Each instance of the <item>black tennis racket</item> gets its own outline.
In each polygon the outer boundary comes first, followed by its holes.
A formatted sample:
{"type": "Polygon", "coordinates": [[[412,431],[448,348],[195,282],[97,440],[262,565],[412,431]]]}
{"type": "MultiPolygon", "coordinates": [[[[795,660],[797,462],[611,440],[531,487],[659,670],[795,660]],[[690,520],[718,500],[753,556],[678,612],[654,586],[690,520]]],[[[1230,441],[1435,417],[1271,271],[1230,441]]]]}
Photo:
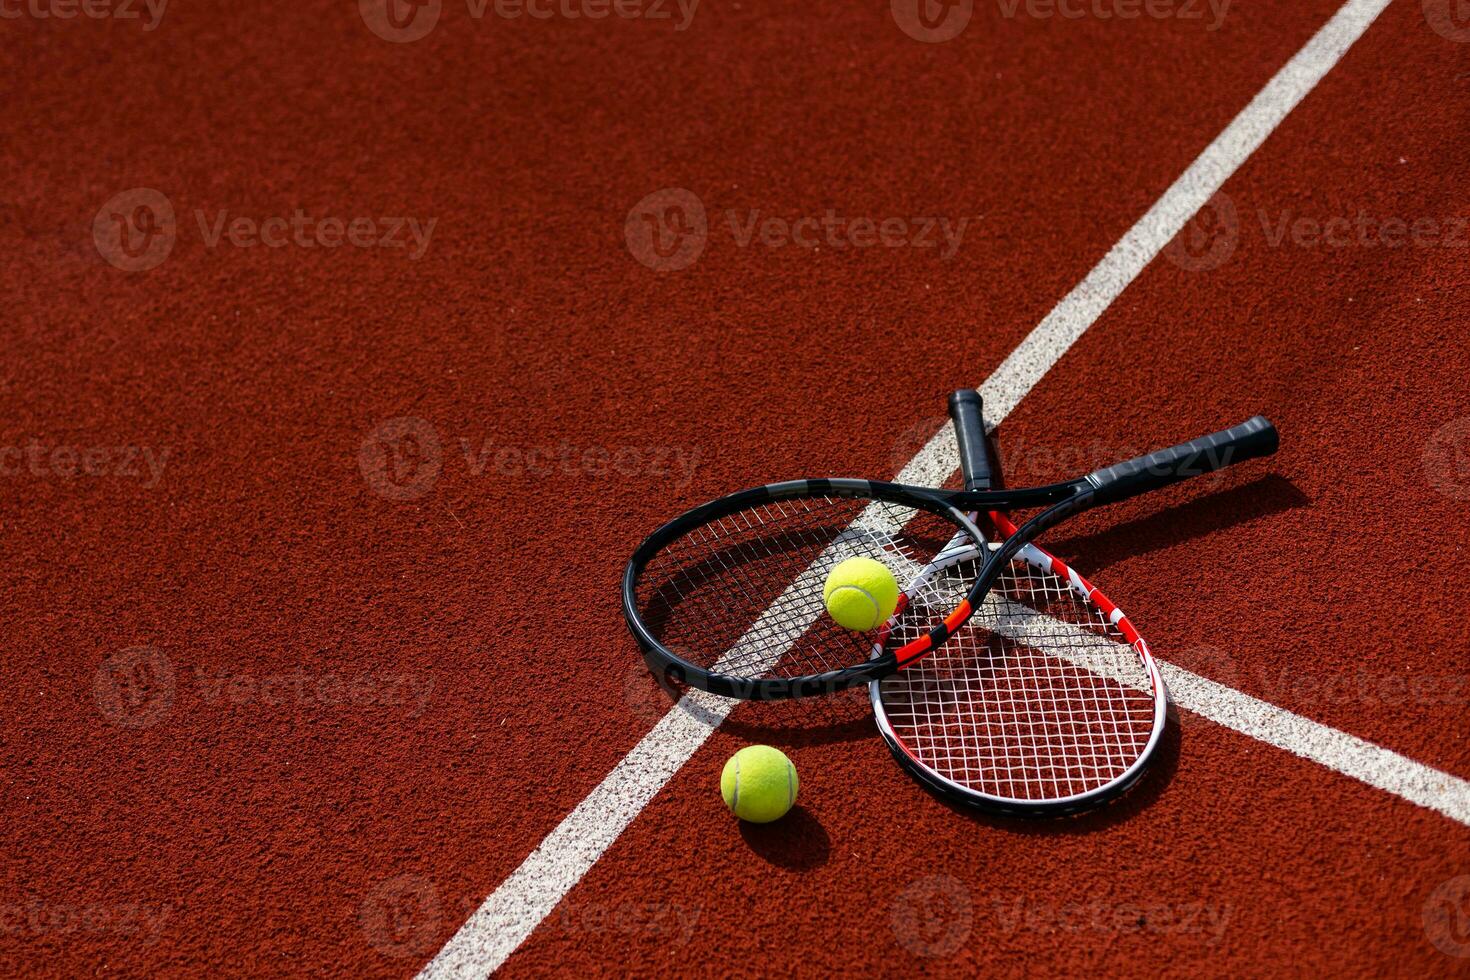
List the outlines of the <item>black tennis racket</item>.
{"type": "MultiPolygon", "coordinates": [[[[1121,609],[1075,570],[1035,544],[1027,544],[1002,568],[982,606],[941,647],[906,668],[869,685],[878,728],[899,763],[925,787],[961,803],[1010,814],[1060,814],[1080,811],[1116,797],[1137,782],[1157,749],[1166,723],[1167,694],[1148,646],[1121,609]]],[[[984,560],[1017,530],[1007,515],[997,511],[970,515],[989,541],[977,550],[961,536],[907,588],[909,605],[936,604],[945,608],[979,576],[984,560]]],[[[949,401],[967,491],[988,491],[1003,486],[999,458],[985,434],[979,402],[957,393],[949,401]]]]}
{"type": "Polygon", "coordinates": [[[1260,416],[1232,428],[1056,484],[1016,490],[947,492],[889,483],[847,479],[796,480],[744,490],[701,505],[659,528],[636,549],[622,577],[622,602],[627,623],[651,667],[672,683],[686,683],[718,695],[751,699],[781,699],[829,692],[880,679],[914,662],[944,642],[966,622],[1011,560],[1037,535],[1078,513],[1276,451],[1277,430],[1260,416]],[[901,585],[915,580],[957,540],[967,547],[982,548],[985,538],[965,512],[1019,509],[1042,508],[992,551],[951,604],[907,603],[902,595],[895,615],[879,632],[859,633],[843,629],[826,614],[822,588],[827,574],[839,561],[863,555],[885,563],[901,585]]]}

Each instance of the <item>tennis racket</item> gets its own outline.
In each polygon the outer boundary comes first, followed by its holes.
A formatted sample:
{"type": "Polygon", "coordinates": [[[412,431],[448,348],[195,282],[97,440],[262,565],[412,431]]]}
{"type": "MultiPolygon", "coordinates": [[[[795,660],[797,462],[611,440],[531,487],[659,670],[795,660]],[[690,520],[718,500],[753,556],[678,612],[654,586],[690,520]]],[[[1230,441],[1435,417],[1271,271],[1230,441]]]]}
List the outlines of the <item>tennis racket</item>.
{"type": "Polygon", "coordinates": [[[1274,452],[1279,441],[1274,426],[1260,416],[1229,429],[1056,484],[1015,490],[949,492],[889,483],[847,479],[796,480],[743,490],[696,507],[659,528],[636,548],[622,579],[622,605],[627,624],[652,669],[668,681],[739,699],[782,699],[830,692],[882,678],[922,658],[963,626],[1013,558],[1040,533],[1079,513],[1274,452]],[[978,550],[986,539],[965,512],[1040,508],[980,563],[950,603],[907,603],[901,595],[897,612],[880,634],[845,631],[824,612],[823,587],[827,573],[842,560],[863,555],[886,563],[899,583],[913,582],[957,542],[978,550]]]}
{"type": "MultiPolygon", "coordinates": [[[[1166,719],[1167,692],[1146,643],[1123,612],[1080,574],[1035,544],[1024,544],[999,572],[982,607],[940,647],[907,668],[870,684],[869,691],[879,730],[899,764],[925,786],[956,802],[1010,814],[1060,814],[1089,809],[1121,794],[1137,781],[1159,746],[1166,719]]],[[[950,608],[954,591],[966,591],[989,554],[1017,531],[1007,514],[994,511],[971,515],[989,541],[977,549],[961,536],[907,588],[909,607],[928,603],[950,608]]],[[[957,392],[949,401],[967,491],[987,491],[1002,487],[999,460],[986,436],[978,394],[957,392]]]]}

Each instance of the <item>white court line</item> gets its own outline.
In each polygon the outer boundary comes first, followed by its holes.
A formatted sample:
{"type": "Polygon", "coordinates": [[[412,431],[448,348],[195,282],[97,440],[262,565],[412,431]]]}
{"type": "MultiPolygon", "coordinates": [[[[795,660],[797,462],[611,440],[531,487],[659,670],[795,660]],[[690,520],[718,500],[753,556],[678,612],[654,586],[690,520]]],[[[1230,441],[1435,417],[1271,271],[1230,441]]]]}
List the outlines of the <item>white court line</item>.
{"type": "MultiPolygon", "coordinates": [[[[1470,782],[1424,765],[1356,737],[1331,728],[1161,660],[1156,661],[1173,704],[1216,723],[1403,798],[1463,824],[1470,825],[1470,782]]],[[[1124,670],[1121,665],[1137,656],[1128,644],[1115,642],[1119,657],[1098,656],[1076,657],[1068,651],[1095,645],[1097,637],[1082,626],[1053,620],[1020,603],[988,596],[987,605],[992,607],[990,629],[1015,639],[1029,639],[1043,633],[1056,642],[1048,653],[1109,679],[1143,690],[1135,670],[1124,670]]]]}
{"type": "Polygon", "coordinates": [[[1417,762],[1352,735],[1334,729],[1156,659],[1172,702],[1219,724],[1360,781],[1466,825],[1470,825],[1470,782],[1417,762]]]}
{"type": "MultiPolygon", "coordinates": [[[[993,424],[1001,421],[1333,67],[1384,10],[1390,0],[1349,0],[1293,57],[1095,267],[1018,346],[980,388],[993,424]]],[[[499,967],[587,872],[641,810],[698,749],[736,703],[696,691],[686,695],[482,904],[420,974],[421,978],[485,976],[499,967]]],[[[1207,716],[1223,724],[1240,723],[1244,732],[1329,766],[1369,761],[1355,747],[1369,743],[1299,718],[1307,727],[1295,726],[1255,709],[1264,703],[1216,685],[1221,690],[1209,692],[1207,716]]],[[[1375,754],[1372,765],[1337,770],[1424,806],[1423,766],[1369,745],[1375,754]]],[[[938,486],[959,466],[950,426],[946,425],[899,474],[900,482],[938,486]]]]}

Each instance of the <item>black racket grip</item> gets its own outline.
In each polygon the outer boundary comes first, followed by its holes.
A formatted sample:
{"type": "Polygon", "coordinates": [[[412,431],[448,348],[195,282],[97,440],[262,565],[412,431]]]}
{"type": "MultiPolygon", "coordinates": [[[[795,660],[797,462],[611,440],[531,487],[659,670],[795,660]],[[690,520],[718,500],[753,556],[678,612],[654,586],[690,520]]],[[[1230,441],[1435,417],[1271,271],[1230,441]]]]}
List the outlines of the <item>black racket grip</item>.
{"type": "Polygon", "coordinates": [[[1095,471],[1084,478],[1095,487],[1094,503],[1109,503],[1144,493],[1190,478],[1219,470],[1243,461],[1273,454],[1280,444],[1277,430],[1265,417],[1257,416],[1234,427],[1175,446],[1095,471]]]}
{"type": "Polygon", "coordinates": [[[986,491],[992,488],[994,476],[986,441],[981,395],[974,389],[961,389],[951,394],[948,399],[949,413],[954,425],[965,489],[969,491],[986,491]]]}

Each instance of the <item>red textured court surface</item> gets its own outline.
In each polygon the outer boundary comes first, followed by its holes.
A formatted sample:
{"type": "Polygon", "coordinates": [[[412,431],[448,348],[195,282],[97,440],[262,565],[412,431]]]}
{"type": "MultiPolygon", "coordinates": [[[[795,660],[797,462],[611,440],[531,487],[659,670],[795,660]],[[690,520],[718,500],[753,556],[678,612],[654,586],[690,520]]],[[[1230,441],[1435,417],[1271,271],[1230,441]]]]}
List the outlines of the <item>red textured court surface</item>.
{"type": "MultiPolygon", "coordinates": [[[[622,628],[615,589],[622,563],[645,531],[690,505],[734,488],[800,475],[893,476],[943,423],[943,396],[990,375],[1339,9],[1339,0],[1172,5],[1178,16],[1045,16],[1048,6],[979,3],[958,37],[922,44],[902,29],[902,5],[713,0],[637,17],[511,17],[448,1],[427,37],[395,43],[371,2],[190,3],[153,15],[60,18],[41,1],[0,7],[4,349],[0,361],[0,622],[4,622],[0,971],[7,975],[414,975],[671,710],[622,628]],[[829,213],[904,230],[895,247],[800,247],[744,231],[767,217],[822,220],[829,213]],[[637,237],[640,201],[699,202],[708,222],[699,254],[652,252],[637,237]]],[[[1022,399],[999,429],[1015,485],[1062,476],[1264,412],[1282,431],[1282,453],[1215,480],[1087,516],[1050,542],[1124,606],[1168,663],[1461,781],[1470,778],[1470,592],[1459,569],[1470,542],[1470,350],[1470,30],[1450,2],[1393,2],[1235,174],[1185,235],[1208,242],[1207,221],[1234,220],[1230,255],[1172,252],[1155,259],[1022,399]]],[[[1121,803],[1073,821],[1021,823],[957,811],[928,795],[892,765],[859,697],[822,705],[739,706],[502,962],[505,974],[1199,974],[1470,975],[1470,828],[1450,815],[1180,709],[1161,764],[1121,803]],[[803,774],[800,807],[779,824],[743,828],[721,807],[716,782],[725,757],[751,741],[782,746],[803,774]]]]}

